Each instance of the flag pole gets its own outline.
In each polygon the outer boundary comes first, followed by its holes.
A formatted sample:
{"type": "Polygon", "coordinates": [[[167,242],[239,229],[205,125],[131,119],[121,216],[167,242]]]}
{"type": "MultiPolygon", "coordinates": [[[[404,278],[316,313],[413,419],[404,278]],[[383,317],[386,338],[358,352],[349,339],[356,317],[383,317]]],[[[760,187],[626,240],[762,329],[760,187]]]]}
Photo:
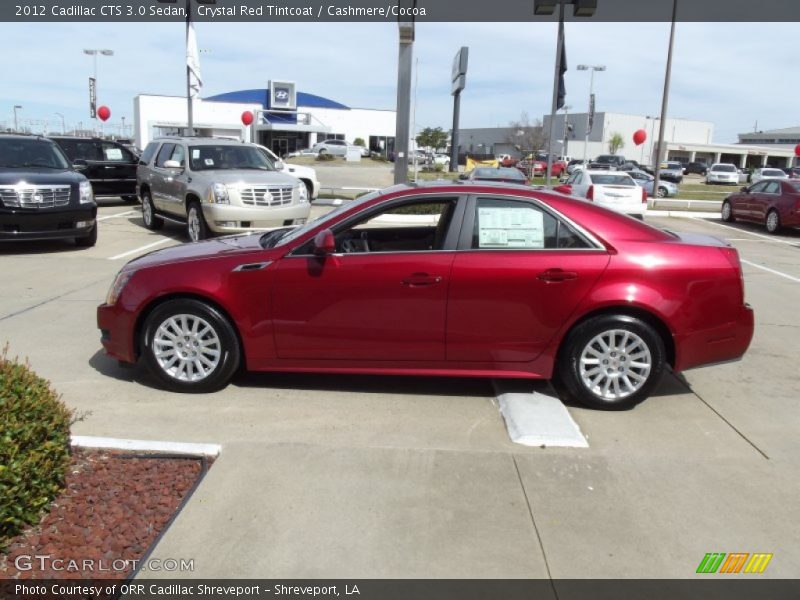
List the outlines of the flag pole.
{"type": "MultiPolygon", "coordinates": [[[[186,135],[193,136],[193,106],[192,99],[191,76],[191,68],[187,59],[186,70],[187,108],[188,115],[186,135]]],[[[186,53],[188,58],[189,48],[189,41],[191,22],[191,0],[186,0],[186,53]]]]}
{"type": "Polygon", "coordinates": [[[553,141],[555,117],[558,109],[558,105],[564,40],[563,38],[564,30],[564,9],[565,0],[560,0],[559,5],[559,18],[554,79],[552,103],[549,126],[548,143],[548,152],[546,178],[546,185],[551,186],[551,180],[553,160],[553,141]]]}

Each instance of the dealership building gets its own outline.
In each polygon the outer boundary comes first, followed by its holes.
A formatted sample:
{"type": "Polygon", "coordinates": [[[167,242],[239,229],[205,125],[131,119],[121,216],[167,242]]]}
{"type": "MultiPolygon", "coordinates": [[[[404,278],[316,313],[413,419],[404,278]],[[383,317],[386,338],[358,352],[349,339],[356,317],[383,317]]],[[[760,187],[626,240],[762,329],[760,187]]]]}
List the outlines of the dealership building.
{"type": "MultiPolygon", "coordinates": [[[[294,83],[270,81],[267,88],[251,89],[229,92],[193,101],[193,124],[196,135],[203,135],[239,138],[266,146],[280,156],[293,151],[311,147],[317,142],[329,139],[339,139],[351,142],[361,137],[372,151],[388,154],[394,150],[396,111],[350,107],[330,99],[298,91],[294,83]],[[252,112],[255,118],[249,128],[243,125],[241,117],[246,110],[252,112]]],[[[139,95],[134,98],[134,132],[136,145],[142,148],[155,137],[180,134],[187,128],[188,114],[186,97],[154,95],[139,95]]]]}
{"type": "MultiPolygon", "coordinates": [[[[588,113],[559,113],[554,120],[554,154],[579,159],[592,159],[601,154],[610,154],[609,141],[616,133],[620,134],[624,143],[618,154],[645,164],[653,164],[661,122],[657,117],[607,112],[596,112],[586,141],[588,113]],[[640,129],[646,132],[646,141],[638,146],[633,143],[633,133],[640,129]]],[[[757,138],[758,144],[744,139],[751,136],[740,135],[739,144],[721,144],[713,142],[714,126],[711,122],[668,117],[665,124],[666,159],[683,162],[732,163],[741,168],[756,168],[764,166],[784,167],[792,165],[794,160],[793,145],[765,143],[768,137],[762,134],[757,138]]],[[[520,142],[529,137],[524,130],[510,127],[459,129],[459,145],[461,153],[490,154],[509,154],[518,157],[525,151],[531,151],[520,142]]],[[[542,118],[544,138],[549,134],[550,115],[546,115],[542,118]]],[[[775,139],[795,139],[787,134],[775,139]]],[[[800,139],[800,127],[794,136],[800,139]]]]}

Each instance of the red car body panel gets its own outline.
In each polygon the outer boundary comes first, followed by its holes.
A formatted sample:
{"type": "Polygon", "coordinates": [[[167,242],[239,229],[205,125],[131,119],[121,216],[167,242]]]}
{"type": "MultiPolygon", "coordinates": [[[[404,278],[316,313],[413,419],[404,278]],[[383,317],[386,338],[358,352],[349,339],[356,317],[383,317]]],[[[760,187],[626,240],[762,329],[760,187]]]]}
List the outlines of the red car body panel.
{"type": "Polygon", "coordinates": [[[122,270],[134,272],[115,304],[98,307],[98,324],[107,353],[125,362],[136,362],[139,352],[137,339],[147,312],[161,300],[177,296],[199,297],[213,303],[230,317],[241,339],[246,367],[253,371],[276,371],[551,378],[560,344],[572,326],[585,317],[603,311],[644,313],[663,329],[672,353],[674,371],[740,358],[752,340],[753,311],[746,305],[737,251],[712,237],[669,234],[615,212],[562,195],[512,185],[446,184],[419,187],[395,186],[373,198],[354,203],[329,222],[310,226],[302,236],[282,247],[262,249],[257,235],[189,244],[161,250],[132,261],[122,270]],[[365,209],[394,198],[423,195],[461,196],[497,195],[538,200],[580,226],[604,246],[598,249],[510,251],[457,249],[426,252],[333,255],[328,257],[290,256],[291,251],[312,239],[317,233],[365,209]],[[551,281],[541,274],[557,269],[571,276],[551,281]],[[262,267],[241,271],[242,264],[262,267]]]}
{"type": "Polygon", "coordinates": [[[767,215],[772,208],[778,212],[781,226],[790,227],[800,227],[800,193],[797,181],[788,181],[776,180],[781,187],[779,194],[769,193],[756,193],[740,192],[729,195],[727,200],[731,205],[733,217],[737,219],[765,224],[767,215]]]}

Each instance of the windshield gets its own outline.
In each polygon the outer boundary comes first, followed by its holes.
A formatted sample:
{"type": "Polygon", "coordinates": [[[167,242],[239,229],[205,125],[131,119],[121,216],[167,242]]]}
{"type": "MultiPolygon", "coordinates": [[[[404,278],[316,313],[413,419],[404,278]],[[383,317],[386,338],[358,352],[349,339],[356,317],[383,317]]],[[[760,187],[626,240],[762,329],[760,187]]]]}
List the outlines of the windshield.
{"type": "Polygon", "coordinates": [[[245,169],[269,171],[275,170],[274,164],[265,153],[256,147],[242,145],[222,144],[216,145],[206,144],[199,146],[193,146],[189,147],[190,155],[190,166],[192,171],[245,169]]]}
{"type": "Polygon", "coordinates": [[[37,167],[62,170],[71,169],[70,165],[62,151],[52,142],[34,138],[32,139],[0,139],[0,168],[26,168],[37,167]]]}
{"type": "Polygon", "coordinates": [[[286,244],[302,236],[306,233],[328,222],[333,220],[341,214],[355,206],[358,206],[375,198],[380,194],[380,191],[376,191],[364,195],[352,201],[348,201],[338,208],[302,226],[278,231],[283,231],[281,235],[276,235],[276,231],[269,232],[263,235],[260,240],[262,246],[266,248],[286,244]]]}
{"type": "Polygon", "coordinates": [[[605,185],[613,185],[634,186],[636,185],[631,176],[619,174],[591,174],[592,184],[605,185]]]}
{"type": "Polygon", "coordinates": [[[721,172],[736,172],[736,170],[735,166],[731,165],[716,165],[711,168],[712,171],[721,172]]]}
{"type": "Polygon", "coordinates": [[[762,171],[762,175],[772,177],[785,177],[786,175],[783,171],[775,169],[766,169],[762,171]]]}

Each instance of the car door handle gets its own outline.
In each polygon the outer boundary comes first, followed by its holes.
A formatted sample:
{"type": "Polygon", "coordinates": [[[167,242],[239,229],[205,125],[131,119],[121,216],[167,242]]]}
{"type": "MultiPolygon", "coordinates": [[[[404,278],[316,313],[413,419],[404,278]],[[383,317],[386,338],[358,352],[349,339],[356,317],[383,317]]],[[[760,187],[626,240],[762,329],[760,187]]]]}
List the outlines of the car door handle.
{"type": "Polygon", "coordinates": [[[548,282],[558,282],[576,279],[578,278],[578,273],[574,271],[568,271],[558,268],[551,268],[541,273],[536,277],[539,279],[548,282]]]}
{"type": "Polygon", "coordinates": [[[426,273],[415,273],[401,281],[401,285],[412,287],[416,287],[434,285],[439,283],[443,280],[441,276],[430,275],[426,273]]]}

